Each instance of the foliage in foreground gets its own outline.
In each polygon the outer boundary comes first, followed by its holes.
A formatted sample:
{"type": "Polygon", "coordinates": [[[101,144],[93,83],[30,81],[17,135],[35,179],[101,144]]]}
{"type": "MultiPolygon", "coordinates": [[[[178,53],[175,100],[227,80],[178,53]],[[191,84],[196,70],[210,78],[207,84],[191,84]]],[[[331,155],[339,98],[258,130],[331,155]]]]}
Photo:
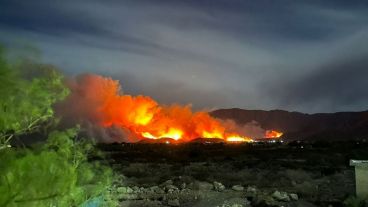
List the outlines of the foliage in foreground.
{"type": "Polygon", "coordinates": [[[64,207],[75,206],[80,206],[88,200],[97,198],[104,202],[99,206],[116,206],[116,202],[110,197],[108,188],[112,185],[113,177],[112,171],[98,162],[88,162],[87,157],[89,153],[93,152],[93,146],[89,143],[73,140],[77,133],[77,129],[70,129],[63,132],[58,131],[52,132],[49,136],[48,142],[34,150],[10,148],[0,151],[0,206],[25,206],[29,207],[58,206],[64,207]]]}
{"type": "Polygon", "coordinates": [[[357,197],[351,196],[347,198],[344,202],[344,206],[349,207],[364,207],[366,202],[365,200],[357,197]]]}
{"type": "Polygon", "coordinates": [[[64,131],[55,131],[49,134],[47,142],[32,148],[14,148],[8,147],[12,138],[19,136],[27,136],[45,128],[49,128],[50,123],[56,123],[53,109],[53,105],[67,96],[69,92],[63,82],[63,77],[55,67],[28,60],[22,60],[16,63],[9,63],[6,59],[2,48],[0,45],[0,207],[7,207],[23,206],[32,207],[65,207],[78,206],[85,207],[91,200],[98,201],[99,206],[116,206],[115,200],[110,192],[114,176],[110,168],[101,164],[101,162],[87,160],[90,153],[94,153],[94,146],[86,141],[76,140],[78,129],[71,129],[64,131]]]}
{"type": "Polygon", "coordinates": [[[63,83],[63,76],[59,73],[55,67],[28,60],[23,60],[12,64],[7,61],[3,50],[0,45],[0,150],[6,148],[12,138],[19,135],[27,133],[31,133],[36,130],[45,122],[53,118],[54,112],[52,106],[58,101],[62,100],[68,94],[68,90],[63,83]]]}

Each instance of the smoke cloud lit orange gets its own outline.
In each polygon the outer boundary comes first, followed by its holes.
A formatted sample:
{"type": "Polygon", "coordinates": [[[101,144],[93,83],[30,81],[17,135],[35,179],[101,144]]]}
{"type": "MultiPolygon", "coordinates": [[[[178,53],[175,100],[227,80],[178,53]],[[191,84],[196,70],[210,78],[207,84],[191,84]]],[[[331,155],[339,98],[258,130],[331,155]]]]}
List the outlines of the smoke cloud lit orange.
{"type": "Polygon", "coordinates": [[[243,135],[237,134],[229,130],[218,120],[210,116],[206,111],[193,112],[189,105],[184,106],[176,104],[168,106],[159,105],[156,101],[149,97],[140,95],[134,96],[122,94],[118,81],[97,75],[88,74],[79,76],[68,84],[72,92],[63,105],[68,109],[69,115],[81,119],[87,119],[94,123],[106,128],[113,127],[117,127],[129,132],[129,136],[133,136],[137,139],[149,139],[170,138],[181,141],[189,141],[196,138],[218,138],[231,141],[251,141],[251,139],[243,135]]]}

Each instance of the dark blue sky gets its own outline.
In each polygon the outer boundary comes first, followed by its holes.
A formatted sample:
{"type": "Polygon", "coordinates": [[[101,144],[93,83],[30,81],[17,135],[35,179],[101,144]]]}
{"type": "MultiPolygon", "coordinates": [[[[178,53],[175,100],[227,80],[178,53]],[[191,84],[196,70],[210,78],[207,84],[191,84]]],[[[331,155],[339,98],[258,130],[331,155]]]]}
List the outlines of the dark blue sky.
{"type": "Polygon", "coordinates": [[[307,0],[303,1],[245,0],[83,0],[64,1],[33,0],[0,0],[0,41],[15,53],[26,53],[34,48],[39,48],[44,62],[55,64],[69,75],[89,72],[107,75],[120,80],[125,93],[150,95],[163,104],[178,103],[192,103],[194,108],[225,108],[236,107],[252,109],[282,109],[309,112],[353,111],[368,109],[368,1],[307,0]]]}

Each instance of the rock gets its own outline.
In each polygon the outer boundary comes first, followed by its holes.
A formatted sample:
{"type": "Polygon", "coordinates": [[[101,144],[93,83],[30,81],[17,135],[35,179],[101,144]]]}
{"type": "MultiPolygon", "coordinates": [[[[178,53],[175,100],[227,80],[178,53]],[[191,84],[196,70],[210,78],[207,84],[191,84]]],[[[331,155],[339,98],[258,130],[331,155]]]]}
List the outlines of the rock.
{"type": "Polygon", "coordinates": [[[164,189],[165,189],[165,191],[169,193],[173,193],[179,191],[179,189],[174,185],[166,185],[164,189]]]}
{"type": "Polygon", "coordinates": [[[121,193],[130,194],[134,192],[132,188],[128,187],[118,187],[117,190],[118,193],[121,193]]]}
{"type": "Polygon", "coordinates": [[[182,183],[180,187],[182,188],[180,189],[185,189],[186,187],[186,183],[182,183]]]}
{"type": "Polygon", "coordinates": [[[177,207],[180,206],[180,203],[178,199],[172,199],[168,200],[168,205],[173,207],[177,207]]]}
{"type": "Polygon", "coordinates": [[[188,185],[188,187],[194,190],[207,191],[212,190],[214,186],[211,183],[198,181],[199,182],[192,183],[188,185]]]}
{"type": "Polygon", "coordinates": [[[291,199],[292,200],[297,201],[299,199],[297,194],[293,193],[290,193],[289,196],[291,199]]]}
{"type": "Polygon", "coordinates": [[[163,183],[161,184],[164,186],[169,185],[173,185],[174,184],[172,180],[168,180],[163,183]]]}
{"type": "Polygon", "coordinates": [[[170,189],[166,192],[170,194],[179,192],[179,190],[177,189],[170,189]]]}
{"type": "Polygon", "coordinates": [[[175,189],[173,190],[178,190],[178,188],[174,185],[166,185],[165,188],[166,190],[175,189]]]}
{"type": "Polygon", "coordinates": [[[247,194],[248,193],[256,194],[257,193],[257,189],[255,187],[249,186],[248,186],[246,190],[247,194]]]}
{"type": "Polygon", "coordinates": [[[250,199],[251,199],[257,196],[257,189],[255,187],[249,186],[248,186],[246,190],[245,196],[250,199]]]}
{"type": "Polygon", "coordinates": [[[260,193],[258,193],[253,199],[251,203],[252,206],[277,206],[278,202],[271,196],[266,194],[260,193]]]}
{"type": "Polygon", "coordinates": [[[235,191],[243,191],[244,189],[244,187],[240,185],[236,185],[232,186],[232,189],[235,191]]]}
{"type": "Polygon", "coordinates": [[[140,192],[140,188],[136,186],[133,186],[132,188],[133,192],[138,193],[140,192]]]}
{"type": "Polygon", "coordinates": [[[159,194],[163,194],[166,192],[158,186],[153,186],[149,188],[151,189],[150,190],[155,193],[159,194]]]}
{"type": "Polygon", "coordinates": [[[126,187],[119,187],[115,190],[119,193],[126,193],[126,187]]]}
{"type": "Polygon", "coordinates": [[[275,191],[272,195],[273,198],[279,201],[289,202],[290,200],[290,199],[289,195],[285,192],[283,192],[275,191]]]}
{"type": "Polygon", "coordinates": [[[214,181],[213,184],[215,190],[221,192],[221,191],[225,190],[225,187],[222,183],[214,181]]]}

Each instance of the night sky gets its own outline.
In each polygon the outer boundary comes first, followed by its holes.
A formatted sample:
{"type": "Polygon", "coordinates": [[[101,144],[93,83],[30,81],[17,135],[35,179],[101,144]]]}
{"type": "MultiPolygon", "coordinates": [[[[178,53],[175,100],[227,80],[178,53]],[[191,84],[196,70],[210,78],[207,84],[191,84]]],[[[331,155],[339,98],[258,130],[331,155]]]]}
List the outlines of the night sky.
{"type": "Polygon", "coordinates": [[[29,54],[39,51],[43,62],[54,64],[68,75],[76,75],[80,73],[95,73],[109,76],[120,80],[124,93],[149,95],[164,104],[177,103],[186,104],[191,103],[195,109],[230,108],[234,107],[250,109],[281,109],[311,113],[318,112],[355,111],[368,110],[368,1],[342,0],[299,1],[251,0],[122,0],[118,1],[96,0],[51,1],[47,0],[0,0],[0,41],[14,54],[29,54]]]}

